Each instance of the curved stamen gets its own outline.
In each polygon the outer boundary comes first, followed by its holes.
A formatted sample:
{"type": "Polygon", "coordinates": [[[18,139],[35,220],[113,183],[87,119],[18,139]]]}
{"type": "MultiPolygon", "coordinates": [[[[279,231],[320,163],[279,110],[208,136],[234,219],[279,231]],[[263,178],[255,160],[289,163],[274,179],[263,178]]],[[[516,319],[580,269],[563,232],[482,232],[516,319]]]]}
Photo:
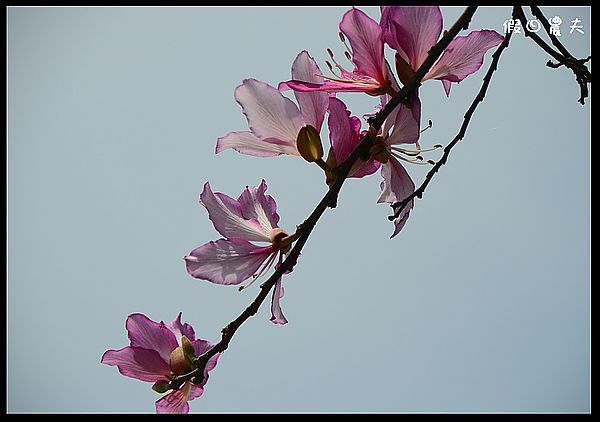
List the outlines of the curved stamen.
{"type": "Polygon", "coordinates": [[[429,160],[427,162],[423,162],[423,157],[418,156],[414,159],[409,159],[399,154],[394,151],[390,151],[390,154],[399,160],[414,164],[421,165],[431,165],[435,164],[433,161],[429,160]]]}
{"type": "Polygon", "coordinates": [[[279,251],[275,250],[269,257],[265,262],[262,267],[256,273],[252,275],[252,281],[251,281],[245,285],[242,285],[238,287],[238,291],[241,291],[246,288],[251,286],[256,280],[266,272],[269,271],[272,266],[279,251]]]}
{"type": "Polygon", "coordinates": [[[394,151],[410,156],[415,156],[421,153],[422,152],[428,152],[433,151],[442,147],[442,145],[441,144],[437,144],[430,148],[425,149],[421,149],[419,144],[417,143],[416,142],[417,149],[415,150],[411,150],[405,149],[395,145],[390,146],[390,148],[394,151]]]}

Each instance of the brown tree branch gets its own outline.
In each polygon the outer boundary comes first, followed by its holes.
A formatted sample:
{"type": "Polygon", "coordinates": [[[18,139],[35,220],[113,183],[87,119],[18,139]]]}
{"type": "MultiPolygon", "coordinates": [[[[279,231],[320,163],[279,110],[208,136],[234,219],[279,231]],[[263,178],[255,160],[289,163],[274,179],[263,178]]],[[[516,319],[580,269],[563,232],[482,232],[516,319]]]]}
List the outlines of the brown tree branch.
{"type": "MultiPolygon", "coordinates": [[[[270,291],[283,274],[293,270],[296,264],[301,251],[318,221],[327,208],[335,208],[339,193],[352,167],[356,161],[367,155],[375,140],[371,136],[371,129],[351,154],[337,169],[336,179],[327,192],[310,215],[298,228],[300,236],[284,261],[260,287],[260,292],[252,302],[241,314],[222,329],[221,340],[205,353],[194,360],[196,368],[189,373],[173,377],[170,383],[170,388],[177,389],[184,383],[189,380],[197,384],[203,381],[205,367],[209,359],[218,353],[225,351],[238,328],[250,317],[256,314],[270,291]]],[[[380,129],[384,121],[396,106],[406,100],[419,85],[424,77],[444,51],[448,45],[462,29],[466,29],[478,6],[468,6],[455,23],[436,44],[429,50],[427,58],[413,76],[391,100],[369,122],[375,133],[380,129]]]]}

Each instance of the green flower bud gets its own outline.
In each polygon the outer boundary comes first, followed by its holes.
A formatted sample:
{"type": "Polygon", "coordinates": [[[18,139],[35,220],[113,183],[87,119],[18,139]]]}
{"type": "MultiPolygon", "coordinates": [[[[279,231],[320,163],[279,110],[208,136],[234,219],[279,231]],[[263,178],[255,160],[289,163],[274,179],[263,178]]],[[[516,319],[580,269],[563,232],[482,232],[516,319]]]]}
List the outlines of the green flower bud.
{"type": "Polygon", "coordinates": [[[313,126],[308,125],[301,128],[297,137],[297,148],[301,156],[308,162],[313,162],[322,158],[323,156],[323,148],[319,134],[313,126]]]}
{"type": "Polygon", "coordinates": [[[164,380],[158,380],[153,384],[152,389],[157,392],[162,394],[166,392],[171,389],[168,381],[164,380]]]}

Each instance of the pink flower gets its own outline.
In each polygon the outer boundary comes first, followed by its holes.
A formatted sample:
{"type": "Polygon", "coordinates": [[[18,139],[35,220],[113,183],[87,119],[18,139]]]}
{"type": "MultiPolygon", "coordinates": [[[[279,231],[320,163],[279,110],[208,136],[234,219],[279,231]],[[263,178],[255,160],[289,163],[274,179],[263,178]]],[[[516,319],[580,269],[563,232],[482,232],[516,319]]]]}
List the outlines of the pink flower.
{"type": "Polygon", "coordinates": [[[356,67],[351,73],[343,68],[333,57],[333,53],[328,50],[332,60],[340,72],[340,76],[332,77],[321,75],[325,80],[321,82],[311,81],[293,77],[292,80],[280,83],[278,89],[281,90],[292,89],[299,92],[325,91],[330,92],[363,92],[373,95],[380,95],[390,91],[390,81],[393,77],[385,60],[383,31],[379,24],[357,8],[353,8],[345,13],[339,25],[342,40],[348,39],[352,52],[346,53],[356,67]]]}
{"type": "MultiPolygon", "coordinates": [[[[231,148],[241,153],[261,157],[270,157],[283,154],[294,155],[300,155],[296,146],[298,133],[302,127],[309,125],[320,131],[328,105],[328,94],[324,92],[294,93],[299,106],[283,95],[275,88],[264,82],[253,79],[245,79],[242,84],[235,89],[234,95],[248,121],[249,131],[233,131],[217,139],[216,153],[231,148]]],[[[292,77],[314,83],[319,84],[323,81],[322,77],[318,76],[321,72],[314,60],[305,50],[298,54],[292,65],[292,77]]]]}
{"type": "MultiPolygon", "coordinates": [[[[191,355],[200,356],[210,349],[214,345],[205,340],[195,338],[195,333],[192,327],[186,323],[181,324],[181,312],[173,322],[166,324],[162,321],[158,323],[139,313],[135,313],[128,316],[126,323],[130,345],[118,350],[106,350],[101,359],[101,363],[117,367],[120,374],[143,381],[154,383],[153,389],[160,392],[168,392],[169,377],[184,374],[193,371],[193,365],[190,361],[191,355]]],[[[220,353],[218,353],[209,359],[205,368],[203,381],[199,384],[194,384],[190,381],[185,382],[179,389],[170,392],[155,403],[156,413],[189,413],[189,407],[188,402],[202,395],[208,379],[208,372],[215,368],[220,353]]]]}
{"type": "MultiPolygon", "coordinates": [[[[213,283],[227,285],[236,285],[252,277],[252,282],[270,269],[278,256],[281,264],[283,255],[289,250],[292,237],[288,236],[278,225],[279,220],[274,199],[265,193],[267,186],[263,179],[260,185],[251,189],[247,187],[236,200],[222,193],[213,193],[207,181],[200,196],[200,202],[207,210],[214,227],[224,238],[209,242],[193,250],[184,258],[187,271],[192,277],[209,281],[213,283]],[[263,247],[250,242],[263,242],[263,247]]],[[[287,324],[279,303],[283,293],[280,278],[275,285],[271,306],[272,316],[271,321],[277,324],[287,324]]]]}
{"type": "MultiPolygon", "coordinates": [[[[328,124],[331,147],[330,153],[333,157],[328,158],[328,164],[335,166],[339,165],[349,157],[353,151],[359,144],[366,131],[361,131],[361,122],[359,118],[351,115],[344,102],[332,96],[329,100],[329,115],[328,124]]],[[[348,177],[357,178],[361,178],[373,173],[380,167],[380,163],[372,158],[366,161],[358,160],[349,172],[348,177]]]]}
{"type": "MultiPolygon", "coordinates": [[[[381,192],[377,203],[394,203],[403,200],[413,193],[415,188],[414,183],[401,162],[417,164],[424,164],[420,153],[439,148],[439,144],[428,150],[421,150],[418,140],[420,135],[419,123],[421,106],[418,96],[413,96],[411,100],[411,107],[408,108],[404,105],[397,106],[384,122],[374,146],[370,149],[374,158],[382,163],[381,172],[383,179],[380,186],[381,192]],[[415,145],[415,149],[410,149],[400,145],[411,144],[415,145]]],[[[391,237],[396,236],[404,226],[414,205],[414,201],[411,201],[394,221],[394,231],[391,237]]],[[[381,97],[381,107],[385,106],[390,97],[386,95],[381,97]]]]}
{"type": "MultiPolygon", "coordinates": [[[[385,42],[396,51],[396,69],[400,80],[405,83],[423,63],[427,57],[429,51],[437,42],[443,28],[443,18],[439,6],[383,6],[380,22],[385,42]]],[[[467,36],[457,36],[452,40],[439,59],[422,80],[434,79],[441,80],[447,95],[449,95],[451,83],[458,83],[481,67],[485,53],[491,48],[500,44],[504,38],[494,30],[471,31],[467,36]]]]}

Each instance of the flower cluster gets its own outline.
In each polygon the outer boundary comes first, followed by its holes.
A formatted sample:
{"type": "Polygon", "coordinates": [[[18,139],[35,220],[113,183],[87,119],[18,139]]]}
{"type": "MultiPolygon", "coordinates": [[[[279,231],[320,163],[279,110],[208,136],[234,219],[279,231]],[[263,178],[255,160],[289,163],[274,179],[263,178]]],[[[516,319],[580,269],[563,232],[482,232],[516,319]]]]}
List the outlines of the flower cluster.
{"type": "MultiPolygon", "coordinates": [[[[248,130],[232,131],[217,139],[216,154],[228,149],[258,157],[275,157],[283,154],[298,156],[324,169],[326,182],[330,187],[337,177],[336,169],[349,157],[370,130],[372,143],[368,155],[355,162],[346,177],[363,178],[380,170],[382,178],[378,203],[396,203],[413,194],[415,186],[405,167],[405,163],[428,164],[421,154],[441,146],[422,149],[419,143],[421,128],[421,102],[418,89],[389,115],[376,133],[372,128],[362,129],[361,120],[352,114],[338,95],[342,93],[363,93],[379,99],[374,111],[363,116],[374,115],[413,77],[442,33],[443,19],[439,7],[386,6],[381,8],[380,22],[376,21],[357,8],[352,8],[344,14],[339,25],[339,35],[353,69],[348,71],[335,59],[332,51],[327,48],[331,61],[325,61],[332,75],[325,75],[307,51],[301,51],[292,63],[291,79],[280,82],[276,87],[253,78],[245,79],[233,92],[248,122],[248,130]],[[321,135],[326,118],[330,146],[325,160],[321,135]],[[386,59],[386,46],[394,51],[394,71],[386,59]],[[291,90],[296,102],[283,94],[291,90]]],[[[280,265],[300,233],[289,234],[280,227],[275,199],[266,194],[267,184],[263,179],[258,186],[244,189],[237,199],[213,190],[207,181],[199,198],[221,238],[196,247],[184,257],[186,270],[192,277],[223,285],[240,285],[239,290],[247,287],[272,268],[280,265]]],[[[123,375],[154,383],[153,389],[161,393],[173,390],[155,403],[157,412],[188,413],[187,402],[201,395],[210,370],[215,367],[219,354],[215,354],[206,365],[201,383],[189,382],[173,387],[173,377],[193,371],[198,357],[210,349],[211,343],[196,339],[191,326],[180,323],[180,316],[171,324],[157,323],[140,314],[129,315],[126,326],[132,344],[124,349],[106,351],[101,363],[117,366],[123,375]]],[[[455,37],[422,80],[440,80],[448,97],[453,83],[458,83],[481,67],[485,53],[502,42],[503,37],[495,31],[479,30],[455,37]]],[[[279,304],[284,292],[280,277],[275,283],[271,303],[271,321],[276,324],[288,323],[279,304]]],[[[402,230],[414,205],[411,201],[394,220],[393,238],[402,230]]]]}

